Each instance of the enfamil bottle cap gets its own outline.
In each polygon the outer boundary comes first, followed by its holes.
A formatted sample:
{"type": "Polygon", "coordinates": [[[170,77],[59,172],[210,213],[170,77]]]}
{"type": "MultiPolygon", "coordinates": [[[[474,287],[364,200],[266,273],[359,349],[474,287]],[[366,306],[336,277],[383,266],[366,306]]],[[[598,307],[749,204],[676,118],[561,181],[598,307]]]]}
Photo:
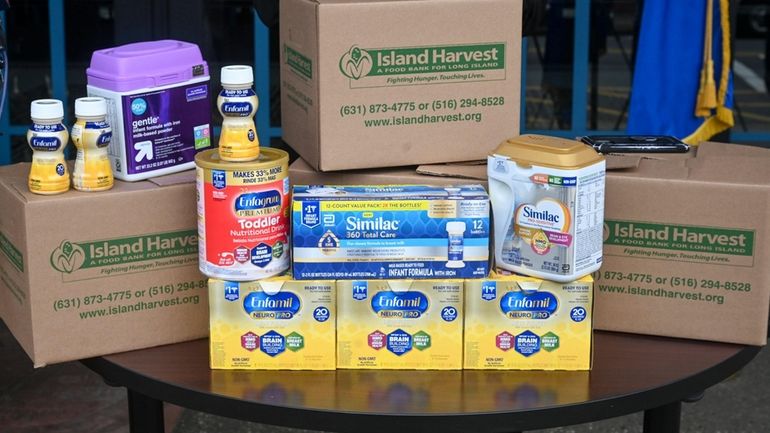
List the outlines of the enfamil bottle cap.
{"type": "Polygon", "coordinates": [[[247,65],[231,65],[222,67],[221,72],[221,85],[231,85],[235,86],[244,85],[250,85],[254,83],[253,71],[252,67],[247,65]]]}
{"type": "Polygon", "coordinates": [[[76,99],[75,104],[75,113],[76,117],[98,117],[105,116],[107,111],[106,100],[100,97],[84,97],[76,99]]]}
{"type": "Polygon", "coordinates": [[[52,99],[40,99],[32,101],[30,108],[30,114],[32,119],[43,120],[55,120],[63,118],[64,114],[63,108],[63,104],[60,100],[52,99]]]}

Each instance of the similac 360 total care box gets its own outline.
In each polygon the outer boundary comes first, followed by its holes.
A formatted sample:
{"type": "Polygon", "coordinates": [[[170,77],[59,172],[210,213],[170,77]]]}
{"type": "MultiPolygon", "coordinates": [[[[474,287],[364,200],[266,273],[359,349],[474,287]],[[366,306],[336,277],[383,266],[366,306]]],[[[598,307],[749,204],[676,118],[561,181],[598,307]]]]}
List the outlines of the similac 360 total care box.
{"type": "Polygon", "coordinates": [[[293,272],[296,279],[360,279],[383,278],[403,279],[460,278],[483,278],[488,274],[489,214],[489,199],[483,187],[479,185],[437,187],[422,185],[372,185],[368,186],[295,186],[292,207],[293,272]]]}
{"type": "Polygon", "coordinates": [[[593,281],[590,275],[570,283],[559,283],[521,276],[503,276],[492,272],[489,279],[477,280],[467,280],[465,284],[465,336],[464,369],[566,370],[590,370],[592,354],[592,315],[593,281]]]}
{"type": "Polygon", "coordinates": [[[335,368],[335,283],[331,281],[295,281],[287,277],[275,277],[251,282],[233,282],[214,279],[209,279],[210,311],[210,360],[212,369],[330,370],[335,368]]]}
{"type": "Polygon", "coordinates": [[[396,369],[449,370],[462,368],[463,310],[463,282],[459,280],[339,280],[337,284],[338,317],[337,322],[337,367],[343,369],[396,369]]]}

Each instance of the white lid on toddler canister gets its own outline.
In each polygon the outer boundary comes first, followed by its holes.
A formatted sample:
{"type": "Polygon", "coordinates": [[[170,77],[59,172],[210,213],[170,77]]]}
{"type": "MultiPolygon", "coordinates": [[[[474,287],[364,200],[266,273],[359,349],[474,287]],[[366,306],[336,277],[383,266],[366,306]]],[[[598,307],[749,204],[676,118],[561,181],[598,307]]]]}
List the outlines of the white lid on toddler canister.
{"type": "Polygon", "coordinates": [[[84,97],[75,99],[75,113],[76,117],[92,117],[105,116],[107,111],[106,100],[100,97],[84,97]]]}
{"type": "Polygon", "coordinates": [[[42,120],[54,120],[63,118],[64,114],[62,101],[54,99],[39,99],[31,102],[30,111],[31,118],[42,120]]]}
{"type": "Polygon", "coordinates": [[[252,67],[247,65],[231,65],[222,67],[221,72],[221,83],[224,85],[247,85],[253,84],[254,80],[252,67]]]}

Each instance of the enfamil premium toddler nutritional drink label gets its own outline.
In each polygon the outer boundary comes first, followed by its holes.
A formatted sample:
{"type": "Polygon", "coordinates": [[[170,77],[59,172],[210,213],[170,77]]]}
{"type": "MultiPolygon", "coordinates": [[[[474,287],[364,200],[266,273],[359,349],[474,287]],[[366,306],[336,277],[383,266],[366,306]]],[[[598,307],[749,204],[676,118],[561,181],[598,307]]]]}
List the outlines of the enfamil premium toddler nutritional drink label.
{"type": "Polygon", "coordinates": [[[462,369],[463,311],[463,282],[458,280],[341,280],[337,282],[338,296],[337,343],[337,367],[343,369],[400,369],[443,370],[462,369]]]}
{"type": "Polygon", "coordinates": [[[489,279],[465,281],[465,339],[464,368],[471,369],[558,370],[589,370],[591,365],[592,343],[592,317],[593,281],[590,276],[568,283],[559,283],[521,276],[502,276],[492,273],[489,279]]]}
{"type": "Polygon", "coordinates": [[[209,279],[211,369],[331,370],[335,368],[335,283],[331,281],[295,281],[287,277],[275,277],[266,280],[247,282],[233,282],[214,279],[209,279]]]}

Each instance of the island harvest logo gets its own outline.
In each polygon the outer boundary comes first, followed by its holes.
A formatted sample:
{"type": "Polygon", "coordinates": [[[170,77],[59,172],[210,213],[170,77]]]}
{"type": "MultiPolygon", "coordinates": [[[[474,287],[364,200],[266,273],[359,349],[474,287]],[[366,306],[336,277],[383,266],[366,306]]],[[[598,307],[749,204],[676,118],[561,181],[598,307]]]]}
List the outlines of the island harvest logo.
{"type": "Polygon", "coordinates": [[[371,72],[373,64],[372,58],[368,51],[361,49],[354,45],[350,50],[343,55],[340,60],[340,69],[343,74],[349,78],[356,80],[366,76],[371,72]]]}
{"type": "Polygon", "coordinates": [[[342,54],[339,63],[339,68],[343,76],[349,79],[351,88],[436,84],[439,83],[499,80],[506,78],[506,44],[501,42],[454,45],[439,45],[381,48],[362,48],[358,45],[353,45],[342,54]]]}
{"type": "Polygon", "coordinates": [[[50,260],[52,267],[60,272],[69,274],[82,267],[85,261],[85,252],[78,244],[74,244],[66,240],[65,240],[51,253],[50,260]]]}
{"type": "Polygon", "coordinates": [[[146,272],[162,268],[193,265],[197,264],[198,242],[196,230],[181,230],[177,231],[99,240],[73,242],[65,239],[50,253],[50,264],[53,269],[61,273],[65,281],[74,281],[91,278],[98,278],[129,273],[146,272]]]}

